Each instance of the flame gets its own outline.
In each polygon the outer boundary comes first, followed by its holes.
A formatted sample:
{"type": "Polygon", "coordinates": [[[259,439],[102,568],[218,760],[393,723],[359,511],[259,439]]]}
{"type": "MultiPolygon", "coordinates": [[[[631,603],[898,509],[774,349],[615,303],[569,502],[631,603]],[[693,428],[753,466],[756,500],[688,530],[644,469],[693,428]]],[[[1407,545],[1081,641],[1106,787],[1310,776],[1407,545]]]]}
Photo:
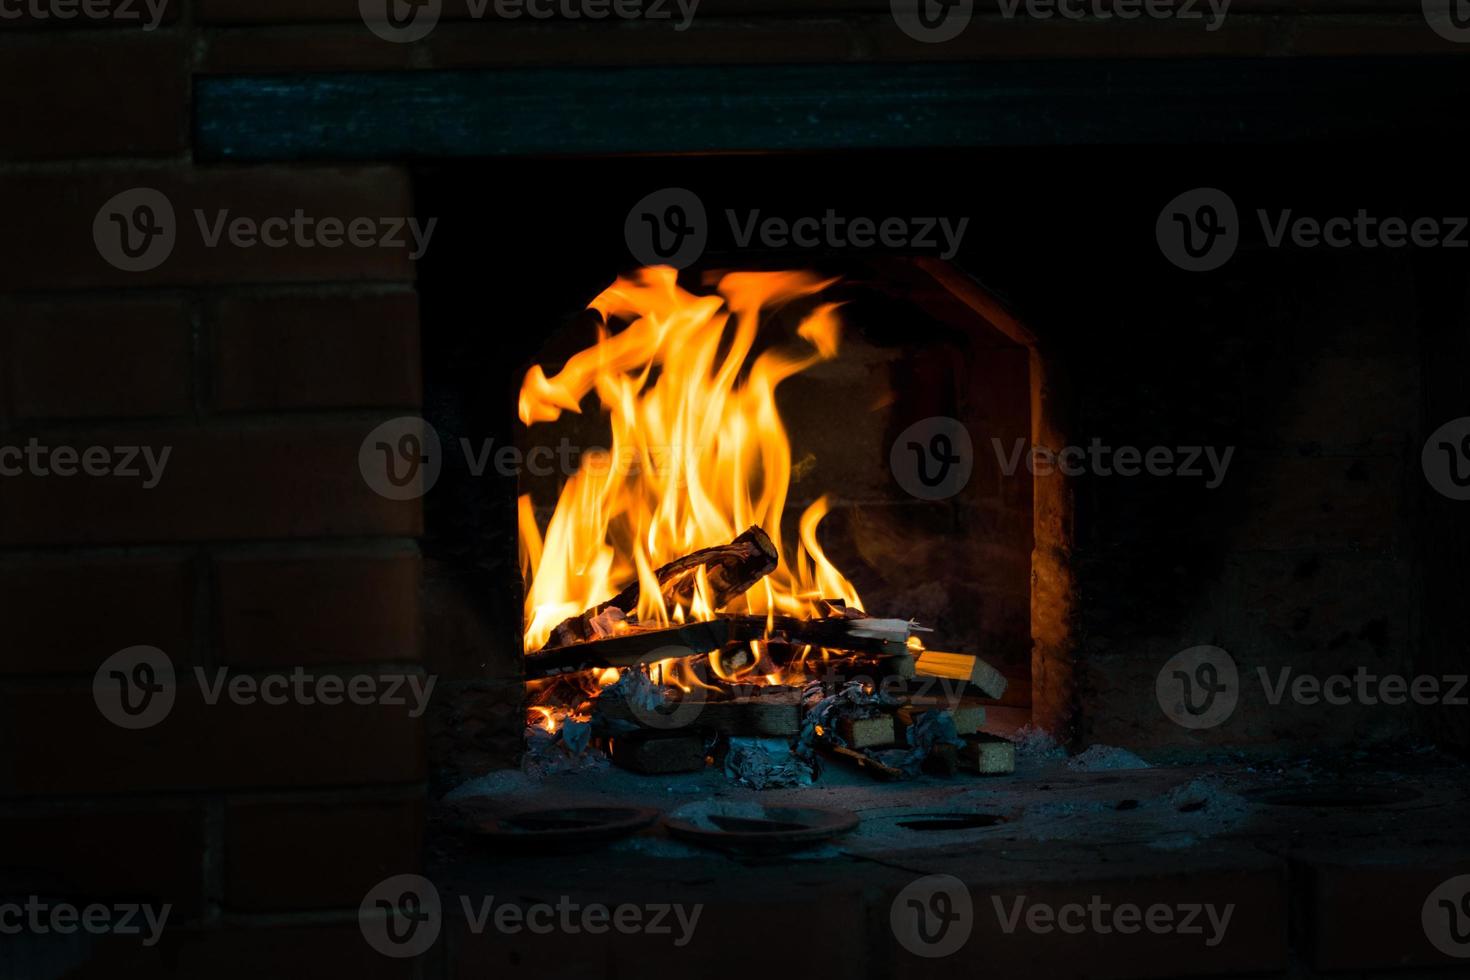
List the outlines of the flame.
{"type": "Polygon", "coordinates": [[[525,650],[540,650],[557,624],[613,597],[636,580],[641,588],[636,620],[644,625],[709,620],[720,611],[809,617],[820,615],[813,600],[831,598],[862,608],[852,584],[831,564],[818,542],[818,526],[830,507],[824,496],[802,514],[795,549],[782,546],[781,526],[792,468],[790,442],[776,406],[775,391],[782,381],[838,354],[840,325],[833,302],[816,305],[800,323],[794,345],[755,348],[763,312],[818,293],[832,283],[803,272],[732,273],[721,278],[716,295],[700,296],[681,290],[671,267],[653,267],[616,281],[589,305],[604,318],[595,344],[573,356],[552,378],[537,364],[526,373],[519,397],[519,417],[527,426],[556,421],[564,412],[581,413],[583,398],[594,392],[612,427],[610,452],[585,455],[581,468],[566,482],[543,533],[529,495],[519,498],[520,556],[525,592],[525,650]],[[655,574],[658,567],[698,549],[725,544],[753,524],[763,527],[781,555],[777,569],[753,589],[715,609],[707,576],[700,570],[688,608],[667,609],[655,574]]]}

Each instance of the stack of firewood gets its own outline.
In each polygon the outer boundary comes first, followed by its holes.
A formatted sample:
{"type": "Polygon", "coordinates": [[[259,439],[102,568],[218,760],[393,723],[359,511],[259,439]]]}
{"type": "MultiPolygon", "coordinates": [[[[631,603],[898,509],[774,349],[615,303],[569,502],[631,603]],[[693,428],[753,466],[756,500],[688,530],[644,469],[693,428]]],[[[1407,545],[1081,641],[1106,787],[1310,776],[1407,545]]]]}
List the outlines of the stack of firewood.
{"type": "MultiPolygon", "coordinates": [[[[925,650],[915,637],[923,629],[909,620],[874,617],[833,600],[818,604],[823,615],[812,618],[721,613],[707,621],[664,626],[638,624],[639,587],[635,584],[615,597],[557,625],[546,648],[525,658],[527,678],[540,682],[585,671],[644,671],[648,660],[672,648],[683,648],[704,661],[717,656],[729,677],[752,665],[753,640],[769,668],[784,668],[804,651],[826,651],[825,667],[847,666],[882,684],[853,685],[830,679],[805,688],[770,686],[745,689],[709,678],[717,693],[700,692],[705,702],[682,724],[661,724],[658,717],[634,710],[621,689],[598,697],[593,723],[614,763],[647,774],[697,770],[728,748],[731,739],[786,740],[800,757],[849,765],[881,779],[901,779],[920,771],[949,776],[961,770],[990,775],[1014,769],[1014,746],[1007,740],[981,732],[986,712],[973,698],[1001,699],[1006,688],[1006,677],[976,656],[925,650]]],[[[754,526],[728,545],[697,551],[656,571],[666,607],[688,606],[701,568],[716,609],[745,592],[776,568],[776,550],[762,529],[754,526]]]]}

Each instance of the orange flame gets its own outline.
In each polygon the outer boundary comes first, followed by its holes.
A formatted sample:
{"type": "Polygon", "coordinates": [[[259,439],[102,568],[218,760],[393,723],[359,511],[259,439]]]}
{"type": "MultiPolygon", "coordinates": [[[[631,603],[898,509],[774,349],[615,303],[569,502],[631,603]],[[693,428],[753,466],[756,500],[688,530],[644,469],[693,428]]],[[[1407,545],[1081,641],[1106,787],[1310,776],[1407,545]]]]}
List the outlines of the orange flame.
{"type": "Polygon", "coordinates": [[[608,599],[635,580],[641,585],[637,621],[647,624],[709,620],[719,611],[818,616],[813,600],[832,597],[862,608],[853,586],[828,560],[817,541],[818,525],[829,509],[824,496],[802,514],[794,561],[788,561],[780,529],[791,473],[791,447],[774,398],[780,382],[838,354],[840,327],[832,302],[816,306],[798,326],[799,349],[767,348],[752,357],[762,312],[817,293],[831,284],[805,272],[736,273],[723,276],[713,297],[682,291],[672,268],[656,266],[615,282],[589,305],[605,318],[596,344],[574,355],[553,378],[538,365],[527,371],[520,394],[518,415],[527,426],[557,420],[563,412],[581,413],[583,397],[595,392],[611,423],[611,452],[589,455],[563,488],[543,534],[528,494],[519,499],[521,566],[526,585],[525,650],[540,650],[558,623],[608,599]],[[707,578],[699,575],[689,608],[666,609],[654,572],[663,564],[702,548],[725,544],[754,523],[767,531],[781,557],[776,571],[745,594],[714,610],[707,578]],[[610,320],[627,324],[614,333],[610,320]]]}

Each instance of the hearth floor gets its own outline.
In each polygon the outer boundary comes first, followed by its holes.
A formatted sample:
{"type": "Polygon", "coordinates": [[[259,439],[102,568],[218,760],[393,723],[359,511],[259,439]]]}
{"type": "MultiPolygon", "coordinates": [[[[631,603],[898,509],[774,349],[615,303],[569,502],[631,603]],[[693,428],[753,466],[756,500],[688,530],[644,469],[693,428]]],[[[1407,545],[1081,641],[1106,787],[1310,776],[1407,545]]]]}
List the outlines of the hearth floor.
{"type": "Polygon", "coordinates": [[[653,778],[610,769],[536,777],[510,771],[471,781],[444,800],[429,863],[445,905],[449,975],[632,976],[698,973],[712,975],[970,976],[1141,977],[1314,975],[1313,970],[1408,969],[1450,963],[1425,938],[1421,907],[1437,883],[1470,871],[1470,784],[1465,766],[1428,750],[1402,749],[1283,763],[1243,760],[1129,770],[1130,753],[1095,749],[1090,772],[1052,751],[1023,752],[1013,775],[879,783],[831,766],[812,787],[759,792],[734,785],[717,771],[653,778]],[[734,856],[681,843],[658,826],[614,843],[562,854],[496,849],[448,827],[470,815],[581,805],[647,806],[669,812],[694,804],[756,801],[838,809],[861,817],[857,830],[829,844],[781,857],[734,856]],[[538,935],[472,928],[464,913],[487,895],[502,903],[697,903],[706,907],[702,924],[686,947],[650,934],[538,935]],[[1055,907],[1069,903],[1233,905],[1231,927],[1221,941],[1207,947],[1199,937],[1032,930],[1009,919],[1018,898],[1055,907]],[[887,919],[899,892],[920,877],[953,874],[974,897],[975,933],[961,952],[937,961],[914,956],[895,943],[887,919]],[[907,830],[917,814],[985,814],[1004,822],[961,830],[907,830]],[[1286,790],[1310,805],[1269,803],[1261,795],[1286,790]],[[1373,805],[1344,805],[1343,793],[1370,794],[1373,805]]]}

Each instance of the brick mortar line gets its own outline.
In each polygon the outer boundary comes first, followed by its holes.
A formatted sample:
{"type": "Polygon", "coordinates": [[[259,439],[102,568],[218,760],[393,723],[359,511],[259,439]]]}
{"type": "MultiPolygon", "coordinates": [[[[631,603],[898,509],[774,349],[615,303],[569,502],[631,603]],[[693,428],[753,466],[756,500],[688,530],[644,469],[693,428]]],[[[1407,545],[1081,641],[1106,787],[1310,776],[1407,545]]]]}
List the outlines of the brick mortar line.
{"type": "Polygon", "coordinates": [[[51,548],[22,548],[0,549],[0,569],[7,564],[31,561],[57,562],[62,559],[78,562],[129,560],[144,561],[161,558],[183,561],[202,551],[211,559],[244,557],[289,558],[297,555],[311,557],[400,557],[421,555],[418,538],[398,536],[374,537],[344,537],[338,538],[290,538],[228,541],[222,542],[167,542],[127,545],[55,546],[51,548]]]}
{"type": "Polygon", "coordinates": [[[426,802],[427,782],[394,782],[381,784],[345,784],[341,787],[321,785],[292,789],[213,789],[101,794],[74,797],[51,794],[25,797],[0,798],[0,817],[37,815],[52,812],[104,816],[134,803],[165,804],[167,809],[201,806],[216,798],[225,805],[262,803],[317,802],[325,803],[426,802]]]}
{"type": "MultiPolygon", "coordinates": [[[[302,673],[316,677],[394,676],[408,674],[436,677],[436,688],[440,675],[431,672],[422,662],[399,661],[359,662],[346,661],[324,664],[294,663],[272,666],[256,663],[242,665],[194,663],[181,663],[175,673],[191,679],[196,667],[210,673],[223,669],[228,677],[248,677],[256,679],[284,674],[289,675],[300,669],[302,673]]],[[[12,673],[0,671],[0,692],[21,693],[27,690],[59,690],[75,685],[89,686],[94,672],[60,673],[12,673]]],[[[203,691],[203,687],[189,680],[176,684],[176,692],[203,691]]],[[[349,706],[345,704],[323,705],[330,708],[349,706]]],[[[278,706],[265,704],[261,710],[269,710],[278,706]]]]}
{"type": "Polygon", "coordinates": [[[299,411],[272,411],[212,412],[201,417],[183,414],[139,417],[51,418],[17,420],[6,428],[10,434],[28,437],[34,435],[82,436],[109,431],[148,433],[172,430],[187,434],[239,434],[283,432],[308,428],[346,427],[355,424],[365,424],[370,428],[394,414],[404,414],[406,410],[423,408],[415,405],[383,405],[342,409],[303,409],[299,411]]]}

